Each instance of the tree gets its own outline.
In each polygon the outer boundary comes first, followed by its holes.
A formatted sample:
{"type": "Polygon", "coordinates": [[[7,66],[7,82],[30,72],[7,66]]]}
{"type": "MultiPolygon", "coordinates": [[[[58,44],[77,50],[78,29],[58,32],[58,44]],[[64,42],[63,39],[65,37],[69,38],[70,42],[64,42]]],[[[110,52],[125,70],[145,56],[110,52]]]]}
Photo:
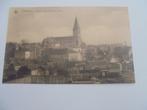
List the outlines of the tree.
{"type": "Polygon", "coordinates": [[[6,70],[7,79],[9,80],[10,78],[10,80],[15,78],[16,76],[16,71],[14,65],[15,64],[10,64],[8,67],[7,72],[6,70]]]}
{"type": "Polygon", "coordinates": [[[31,73],[31,69],[30,69],[26,66],[22,66],[18,69],[17,74],[19,76],[29,75],[31,73]]]}

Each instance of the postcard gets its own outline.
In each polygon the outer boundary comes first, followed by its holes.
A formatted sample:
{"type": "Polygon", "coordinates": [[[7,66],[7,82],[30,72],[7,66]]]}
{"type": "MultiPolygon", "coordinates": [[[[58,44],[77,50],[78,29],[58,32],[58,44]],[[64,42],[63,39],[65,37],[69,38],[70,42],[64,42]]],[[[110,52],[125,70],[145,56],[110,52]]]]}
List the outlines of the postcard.
{"type": "Polygon", "coordinates": [[[135,83],[133,60],[133,55],[132,51],[130,30],[128,8],[126,7],[14,7],[10,8],[8,28],[7,39],[6,44],[4,64],[3,75],[3,83],[14,83],[21,84],[19,83],[36,84],[98,84],[121,83],[135,83]]]}

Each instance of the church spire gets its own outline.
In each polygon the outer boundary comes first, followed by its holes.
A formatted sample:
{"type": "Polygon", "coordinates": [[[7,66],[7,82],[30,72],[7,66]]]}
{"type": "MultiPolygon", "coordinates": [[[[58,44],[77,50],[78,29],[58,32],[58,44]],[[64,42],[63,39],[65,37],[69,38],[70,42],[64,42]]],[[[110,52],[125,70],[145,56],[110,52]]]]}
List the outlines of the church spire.
{"type": "Polygon", "coordinates": [[[79,27],[80,29],[79,24],[76,16],[75,19],[73,30],[79,29],[79,27]]]}
{"type": "Polygon", "coordinates": [[[78,37],[80,37],[80,27],[76,16],[75,19],[75,20],[73,28],[73,36],[78,37]]]}
{"type": "Polygon", "coordinates": [[[78,45],[78,48],[81,44],[80,31],[80,27],[76,16],[75,19],[75,20],[73,28],[73,37],[75,37],[77,47],[78,45]]]}

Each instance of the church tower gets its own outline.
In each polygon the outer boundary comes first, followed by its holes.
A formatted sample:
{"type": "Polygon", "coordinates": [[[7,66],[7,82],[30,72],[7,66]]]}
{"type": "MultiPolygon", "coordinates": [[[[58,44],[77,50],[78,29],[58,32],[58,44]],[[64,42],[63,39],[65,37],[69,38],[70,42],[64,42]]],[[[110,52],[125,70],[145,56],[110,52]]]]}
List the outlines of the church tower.
{"type": "Polygon", "coordinates": [[[76,43],[76,44],[79,48],[81,45],[80,31],[80,27],[78,21],[76,16],[73,28],[73,37],[75,37],[76,43]]]}

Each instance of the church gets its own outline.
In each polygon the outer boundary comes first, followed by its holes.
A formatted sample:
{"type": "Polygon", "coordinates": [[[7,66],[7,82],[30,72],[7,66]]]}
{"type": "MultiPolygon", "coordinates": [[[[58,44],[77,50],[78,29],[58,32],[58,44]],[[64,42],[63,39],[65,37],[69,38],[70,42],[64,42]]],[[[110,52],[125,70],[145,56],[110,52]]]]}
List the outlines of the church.
{"type": "Polygon", "coordinates": [[[60,61],[61,59],[65,60],[63,59],[68,59],[68,61],[81,61],[83,60],[83,56],[82,45],[83,45],[80,34],[80,27],[77,19],[76,17],[74,22],[73,29],[73,34],[72,36],[68,36],[50,37],[45,38],[42,42],[42,45],[44,52],[41,53],[43,54],[47,54],[48,57],[49,55],[52,60],[55,59],[55,61],[60,61]]]}
{"type": "Polygon", "coordinates": [[[73,35],[71,36],[66,36],[52,37],[48,37],[43,40],[42,43],[43,48],[80,48],[82,44],[80,33],[80,27],[77,19],[76,17],[74,22],[73,29],[73,35]]]}

